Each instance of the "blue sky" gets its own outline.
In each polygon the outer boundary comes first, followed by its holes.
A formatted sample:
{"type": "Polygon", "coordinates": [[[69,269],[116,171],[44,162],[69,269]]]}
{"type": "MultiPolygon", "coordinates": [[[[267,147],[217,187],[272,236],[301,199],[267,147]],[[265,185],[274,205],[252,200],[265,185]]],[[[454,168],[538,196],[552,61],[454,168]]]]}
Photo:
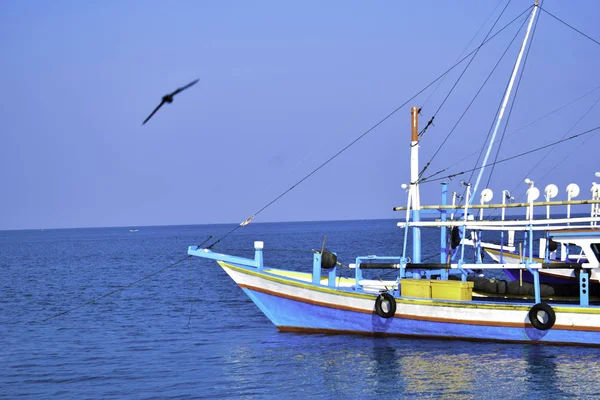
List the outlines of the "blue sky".
{"type": "MultiPolygon", "coordinates": [[[[0,2],[1,88],[0,229],[25,229],[226,223],[243,221],[350,143],[453,64],[491,13],[496,10],[468,48],[480,43],[506,1],[375,2],[355,1],[250,2],[234,1],[4,1],[0,2]],[[176,97],[174,103],[163,107],[145,126],[140,125],[165,94],[197,78],[199,83],[176,97]]],[[[406,203],[401,185],[409,180],[410,105],[423,106],[422,125],[433,114],[461,71],[460,67],[444,80],[436,92],[427,91],[256,217],[257,222],[348,219],[401,218],[392,208],[406,203]]],[[[598,126],[600,89],[584,97],[563,110],[528,126],[531,122],[600,86],[600,47],[542,12],[524,75],[499,158],[507,157],[598,126]]],[[[503,189],[513,189],[516,197],[527,189],[522,180],[528,176],[541,188],[550,182],[558,185],[563,198],[567,183],[578,182],[587,198],[595,170],[599,171],[597,134],[592,134],[545,151],[497,167],[490,186],[498,194],[503,189]]],[[[472,168],[476,157],[463,160],[482,146],[518,51],[514,44],[497,71],[429,169],[433,172],[454,164],[449,173],[472,168]]],[[[513,24],[481,51],[421,141],[421,164],[429,161],[519,27],[513,24]]],[[[542,7],[599,41],[600,3],[594,0],[565,2],[546,0],[542,7]]],[[[498,26],[503,26],[532,3],[512,0],[498,26]]],[[[439,183],[422,185],[422,202],[438,202],[439,183]]],[[[450,191],[459,191],[458,178],[451,181],[450,191]]]]}

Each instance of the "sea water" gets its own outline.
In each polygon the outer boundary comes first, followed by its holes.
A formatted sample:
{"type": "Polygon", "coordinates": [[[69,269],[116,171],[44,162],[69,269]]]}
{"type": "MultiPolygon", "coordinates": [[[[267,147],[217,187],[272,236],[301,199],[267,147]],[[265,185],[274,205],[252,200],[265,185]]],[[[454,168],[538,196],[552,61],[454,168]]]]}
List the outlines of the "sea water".
{"type": "MultiPolygon", "coordinates": [[[[520,399],[600,398],[600,350],[591,348],[471,342],[452,340],[426,340],[339,335],[280,333],[214,261],[186,257],[187,246],[199,244],[212,234],[217,239],[231,230],[234,225],[204,225],[198,226],[136,227],[53,230],[0,231],[0,398],[56,399],[146,399],[231,398],[242,399],[369,398],[520,399]]],[[[225,252],[252,258],[254,240],[264,240],[266,265],[312,271],[312,250],[324,247],[337,253],[340,261],[347,266],[356,256],[375,255],[399,256],[403,247],[403,233],[392,220],[283,223],[253,223],[234,232],[214,247],[225,252]]],[[[440,245],[439,235],[423,229],[423,261],[438,262],[440,245]]],[[[390,280],[389,272],[379,277],[390,280]]]]}

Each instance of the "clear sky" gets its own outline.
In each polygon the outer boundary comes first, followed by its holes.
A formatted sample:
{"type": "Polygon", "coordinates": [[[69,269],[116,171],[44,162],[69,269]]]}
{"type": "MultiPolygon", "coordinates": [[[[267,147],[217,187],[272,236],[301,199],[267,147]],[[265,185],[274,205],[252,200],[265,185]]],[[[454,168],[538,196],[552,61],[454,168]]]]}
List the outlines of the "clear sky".
{"type": "MultiPolygon", "coordinates": [[[[470,42],[469,51],[479,44],[507,1],[144,1],[34,1],[4,0],[0,2],[0,37],[2,53],[0,67],[0,183],[0,229],[17,229],[226,223],[243,221],[369,129],[453,64],[470,42]],[[165,94],[197,78],[201,81],[163,107],[145,126],[141,124],[165,94]],[[492,13],[485,27],[471,40],[492,13]]],[[[405,193],[399,186],[409,180],[410,105],[423,106],[422,127],[433,114],[462,70],[463,63],[434,91],[425,92],[300,185],[258,215],[256,222],[348,219],[401,218],[392,208],[406,203],[405,193]]],[[[547,14],[541,13],[525,72],[499,158],[511,156],[600,125],[599,89],[561,111],[530,125],[526,125],[600,86],[600,46],[576,33],[547,14]]],[[[576,181],[587,199],[594,172],[600,170],[598,132],[497,167],[490,186],[495,192],[516,188],[514,195],[525,192],[525,174],[542,187],[551,182],[558,185],[563,199],[565,184],[576,181]]],[[[486,87],[432,163],[428,173],[453,165],[448,173],[472,168],[477,156],[462,160],[482,147],[519,48],[515,43],[486,87]]],[[[483,48],[421,141],[421,164],[430,160],[518,29],[513,25],[483,48]]],[[[542,7],[595,39],[600,41],[600,2],[546,0],[542,7]]],[[[534,2],[526,0],[512,0],[497,26],[502,27],[534,2]]],[[[439,183],[422,185],[422,201],[429,204],[439,200],[439,183]]],[[[468,176],[451,180],[450,192],[459,190],[458,182],[468,176]]]]}

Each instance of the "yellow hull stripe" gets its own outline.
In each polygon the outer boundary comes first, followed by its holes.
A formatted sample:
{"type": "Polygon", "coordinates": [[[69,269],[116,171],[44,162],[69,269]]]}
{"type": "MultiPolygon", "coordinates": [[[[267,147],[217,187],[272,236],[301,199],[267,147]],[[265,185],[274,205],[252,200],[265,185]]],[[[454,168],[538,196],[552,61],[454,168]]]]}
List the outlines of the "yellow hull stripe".
{"type": "MultiPolygon", "coordinates": [[[[232,265],[218,260],[219,265],[223,268],[228,268],[241,273],[253,276],[270,281],[280,283],[286,285],[340,296],[365,299],[374,299],[377,295],[371,294],[354,293],[350,291],[334,289],[326,287],[322,287],[289,279],[278,277],[267,273],[263,273],[232,265]]],[[[402,304],[407,304],[450,307],[476,309],[481,309],[519,311],[528,311],[532,306],[526,305],[500,304],[476,303],[465,301],[447,301],[432,299],[402,298],[396,298],[396,302],[402,304]]],[[[557,312],[571,313],[600,314],[600,308],[578,307],[564,307],[552,305],[553,309],[557,312]]],[[[305,299],[287,296],[284,296],[280,293],[269,293],[281,297],[285,297],[300,301],[309,302],[305,299]]],[[[249,289],[267,293],[267,291],[261,288],[252,287],[245,285],[238,285],[249,289]]],[[[413,319],[418,319],[418,317],[413,317],[413,319]]]]}

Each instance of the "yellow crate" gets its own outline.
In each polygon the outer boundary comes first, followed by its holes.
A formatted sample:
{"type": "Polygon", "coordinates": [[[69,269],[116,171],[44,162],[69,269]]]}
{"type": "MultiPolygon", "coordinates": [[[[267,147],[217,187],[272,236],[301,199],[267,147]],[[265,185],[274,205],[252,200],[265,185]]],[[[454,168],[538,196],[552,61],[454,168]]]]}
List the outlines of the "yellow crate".
{"type": "Polygon", "coordinates": [[[423,298],[431,298],[432,294],[430,282],[429,280],[413,279],[406,278],[401,280],[401,295],[404,296],[423,298]]]}
{"type": "Polygon", "coordinates": [[[431,286],[431,297],[435,299],[458,300],[472,300],[472,291],[474,283],[472,282],[466,282],[451,280],[433,280],[430,282],[431,286]]]}

